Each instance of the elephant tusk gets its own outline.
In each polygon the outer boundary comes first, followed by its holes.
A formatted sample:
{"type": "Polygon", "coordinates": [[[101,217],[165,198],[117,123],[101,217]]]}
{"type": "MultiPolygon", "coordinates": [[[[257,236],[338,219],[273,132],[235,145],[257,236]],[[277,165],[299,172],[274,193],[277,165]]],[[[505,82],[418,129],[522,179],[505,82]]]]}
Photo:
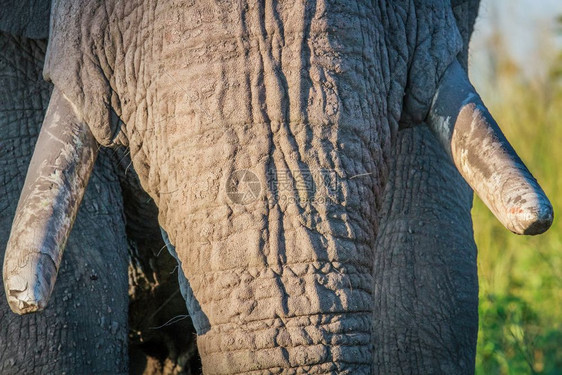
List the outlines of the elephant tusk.
{"type": "Polygon", "coordinates": [[[447,69],[442,78],[433,101],[428,117],[429,125],[448,153],[462,176],[505,227],[514,233],[533,235],[543,233],[551,226],[553,219],[553,207],[543,191],[509,143],[470,82],[464,70],[456,60],[447,69]]]}
{"type": "Polygon", "coordinates": [[[31,161],[15,215],[5,255],[3,273],[4,285],[8,302],[12,311],[18,314],[24,314],[44,309],[52,292],[66,242],[75,218],[97,155],[98,145],[86,124],[78,119],[72,105],[58,89],[54,88],[45,118],[31,161]]]}

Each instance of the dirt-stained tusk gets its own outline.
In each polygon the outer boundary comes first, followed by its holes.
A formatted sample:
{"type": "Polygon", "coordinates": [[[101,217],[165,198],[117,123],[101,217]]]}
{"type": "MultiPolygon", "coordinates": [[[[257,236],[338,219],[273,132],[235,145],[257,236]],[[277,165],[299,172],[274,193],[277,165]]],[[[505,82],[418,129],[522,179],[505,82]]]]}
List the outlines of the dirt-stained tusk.
{"type": "Polygon", "coordinates": [[[449,66],[441,80],[428,116],[429,125],[446,149],[460,173],[504,226],[515,234],[541,234],[551,226],[553,219],[553,211],[552,206],[542,189],[523,163],[505,137],[471,84],[466,73],[457,61],[449,66]]]}
{"type": "Polygon", "coordinates": [[[17,315],[42,310],[46,306],[54,285],[65,245],[74,221],[96,158],[98,146],[90,130],[77,116],[71,103],[55,88],[52,94],[46,115],[27,174],[14,219],[4,259],[3,278],[6,295],[11,308],[17,315]]]}

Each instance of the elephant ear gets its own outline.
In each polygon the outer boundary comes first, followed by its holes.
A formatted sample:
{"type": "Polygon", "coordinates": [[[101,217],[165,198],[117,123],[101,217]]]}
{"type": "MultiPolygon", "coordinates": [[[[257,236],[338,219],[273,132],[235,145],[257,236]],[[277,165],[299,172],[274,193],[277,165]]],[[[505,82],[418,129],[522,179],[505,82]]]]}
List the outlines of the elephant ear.
{"type": "Polygon", "coordinates": [[[33,39],[44,39],[48,38],[50,7],[50,0],[0,0],[0,31],[15,35],[33,39]]]}

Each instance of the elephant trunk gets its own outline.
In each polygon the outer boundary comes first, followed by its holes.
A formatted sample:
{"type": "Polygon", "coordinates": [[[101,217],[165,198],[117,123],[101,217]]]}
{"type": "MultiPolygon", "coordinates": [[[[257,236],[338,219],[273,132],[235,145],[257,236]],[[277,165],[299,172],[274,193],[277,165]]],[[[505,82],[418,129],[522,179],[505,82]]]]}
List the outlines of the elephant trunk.
{"type": "Polygon", "coordinates": [[[551,226],[553,219],[553,208],[545,194],[507,140],[472,86],[464,69],[455,61],[449,67],[442,78],[429,113],[429,123],[432,130],[438,137],[459,171],[468,183],[504,226],[514,233],[533,235],[543,233],[551,226]]]}
{"type": "Polygon", "coordinates": [[[3,279],[7,298],[11,309],[19,315],[44,309],[52,291],[60,264],[64,247],[75,218],[97,155],[97,144],[87,126],[78,119],[70,102],[55,88],[52,95],[43,125],[34,152],[16,212],[4,259],[3,279]]]}
{"type": "MultiPolygon", "coordinates": [[[[289,368],[305,373],[369,373],[372,365],[372,268],[373,226],[365,224],[365,233],[358,224],[363,218],[353,213],[343,213],[341,205],[320,203],[307,204],[313,212],[304,211],[299,203],[290,203],[280,200],[269,203],[265,198],[271,195],[266,183],[261,184],[262,193],[251,199],[240,202],[243,187],[252,183],[248,177],[239,177],[237,195],[230,192],[230,203],[223,189],[211,207],[198,206],[199,194],[187,201],[182,192],[195,184],[186,177],[188,185],[162,197],[160,209],[161,218],[177,251],[181,269],[186,277],[180,277],[181,288],[198,334],[197,342],[204,372],[209,374],[242,373],[274,373],[289,368]],[[191,207],[189,213],[180,207],[191,207]]],[[[360,177],[341,182],[355,191],[363,185],[360,177]]],[[[265,170],[254,167],[251,177],[265,182],[265,170]]],[[[232,178],[226,178],[221,185],[228,189],[232,178]]],[[[295,198],[290,190],[286,195],[295,198]]]]}

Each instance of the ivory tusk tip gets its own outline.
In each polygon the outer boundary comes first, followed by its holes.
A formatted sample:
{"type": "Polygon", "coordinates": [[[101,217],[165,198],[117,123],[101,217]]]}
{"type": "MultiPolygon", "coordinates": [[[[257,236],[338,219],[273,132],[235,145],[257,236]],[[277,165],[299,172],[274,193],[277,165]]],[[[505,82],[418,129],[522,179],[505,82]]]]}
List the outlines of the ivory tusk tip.
{"type": "Polygon", "coordinates": [[[11,272],[5,273],[4,278],[5,291],[9,306],[14,313],[22,315],[43,310],[46,307],[52,291],[57,270],[53,261],[45,253],[11,272]]]}
{"type": "Polygon", "coordinates": [[[44,301],[33,298],[29,298],[29,295],[15,290],[9,290],[8,303],[12,311],[18,315],[22,315],[36,312],[41,311],[45,308],[46,304],[44,301]]]}
{"type": "MultiPolygon", "coordinates": [[[[20,280],[14,281],[10,279],[5,281],[6,287],[6,291],[8,303],[12,311],[17,314],[22,315],[39,311],[44,310],[47,300],[36,295],[31,289],[27,287],[27,281],[22,288],[20,280]]],[[[21,279],[21,277],[17,276],[14,278],[21,279]]]]}
{"type": "Polygon", "coordinates": [[[525,235],[536,235],[541,234],[548,230],[551,226],[553,222],[554,215],[553,210],[551,205],[547,207],[543,207],[539,212],[534,215],[533,219],[528,221],[528,225],[524,232],[525,235]]]}
{"type": "Polygon", "coordinates": [[[514,233],[522,235],[537,235],[545,232],[552,226],[554,215],[552,206],[549,204],[542,204],[537,207],[530,208],[526,210],[514,207],[510,210],[511,222],[515,224],[511,229],[514,233]]]}

